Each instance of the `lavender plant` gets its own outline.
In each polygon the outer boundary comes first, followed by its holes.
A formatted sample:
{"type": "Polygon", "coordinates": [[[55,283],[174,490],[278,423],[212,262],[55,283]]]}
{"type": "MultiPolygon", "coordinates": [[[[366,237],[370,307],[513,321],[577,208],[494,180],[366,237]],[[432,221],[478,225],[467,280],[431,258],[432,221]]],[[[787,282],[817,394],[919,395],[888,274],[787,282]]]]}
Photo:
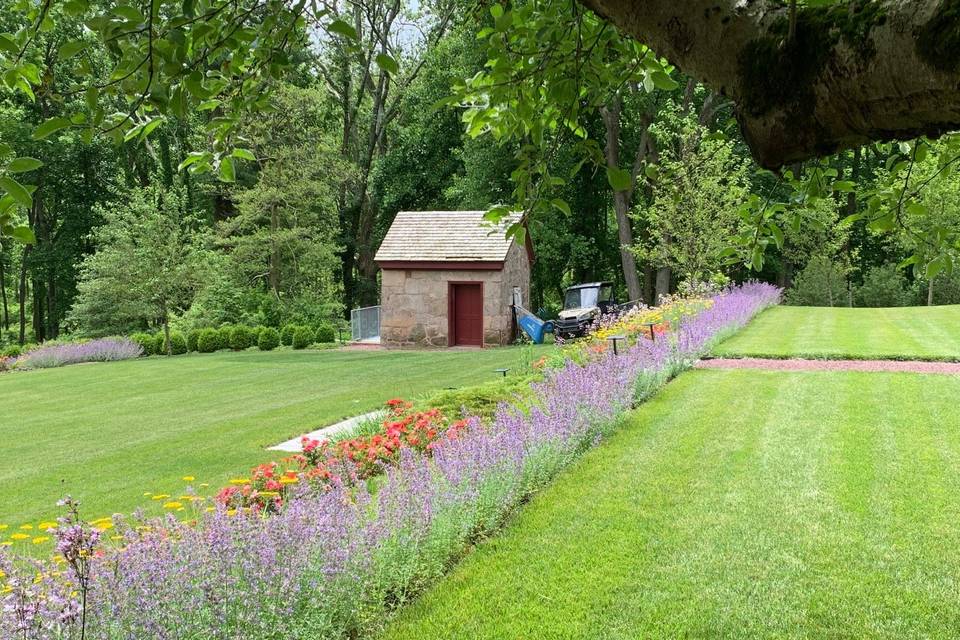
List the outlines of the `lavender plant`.
{"type": "Polygon", "coordinates": [[[469,427],[440,442],[429,457],[405,449],[398,464],[387,468],[375,494],[364,483],[335,481],[325,492],[302,490],[280,513],[267,517],[220,510],[198,514],[195,525],[173,519],[149,521],[114,519],[121,546],[96,550],[69,520],[58,528],[58,545],[74,577],[56,578],[52,569],[14,561],[0,548],[0,568],[7,578],[0,578],[0,637],[32,639],[180,639],[353,638],[378,630],[391,611],[442,574],[472,544],[495,531],[514,508],[612,430],[628,408],[706,352],[712,344],[779,299],[780,291],[769,285],[749,284],[728,289],[714,298],[712,306],[687,319],[664,340],[639,339],[618,355],[606,351],[582,365],[570,362],[533,386],[537,401],[521,408],[504,402],[489,425],[471,417],[469,427]],[[76,540],[86,540],[85,564],[77,568],[68,558],[81,558],[76,540]],[[81,571],[85,576],[82,604],[77,586],[81,571]]]}
{"type": "Polygon", "coordinates": [[[47,346],[40,346],[20,356],[16,362],[16,369],[29,369],[48,368],[87,362],[98,362],[115,361],[135,358],[141,355],[142,347],[128,338],[104,338],[84,342],[55,344],[47,346]]]}

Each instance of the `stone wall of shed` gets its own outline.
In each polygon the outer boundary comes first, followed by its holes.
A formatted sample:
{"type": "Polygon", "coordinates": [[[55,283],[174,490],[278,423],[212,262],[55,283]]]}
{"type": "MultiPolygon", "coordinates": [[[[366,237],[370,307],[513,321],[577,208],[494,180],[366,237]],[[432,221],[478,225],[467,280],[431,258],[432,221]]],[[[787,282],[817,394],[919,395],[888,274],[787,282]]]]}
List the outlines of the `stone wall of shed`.
{"type": "Polygon", "coordinates": [[[525,303],[529,300],[530,267],[524,248],[514,245],[508,253],[502,270],[456,270],[383,269],[381,281],[381,323],[380,332],[381,344],[394,347],[448,347],[448,294],[450,282],[482,282],[484,294],[483,314],[485,346],[507,345],[513,341],[512,293],[514,286],[521,286],[525,303]]]}

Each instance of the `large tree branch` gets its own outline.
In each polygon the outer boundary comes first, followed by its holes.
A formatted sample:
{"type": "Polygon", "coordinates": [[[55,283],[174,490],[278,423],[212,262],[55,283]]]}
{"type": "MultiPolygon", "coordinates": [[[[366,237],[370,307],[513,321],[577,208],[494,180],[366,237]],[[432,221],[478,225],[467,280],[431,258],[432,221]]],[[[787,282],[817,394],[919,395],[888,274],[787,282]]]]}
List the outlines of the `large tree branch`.
{"type": "Polygon", "coordinates": [[[793,25],[786,4],[765,0],[581,0],[626,33],[643,41],[678,67],[734,101],[737,119],[758,163],[770,168],[878,140],[906,139],[925,134],[935,136],[960,127],[960,27],[953,0],[843,0],[822,8],[799,7],[793,25]]]}

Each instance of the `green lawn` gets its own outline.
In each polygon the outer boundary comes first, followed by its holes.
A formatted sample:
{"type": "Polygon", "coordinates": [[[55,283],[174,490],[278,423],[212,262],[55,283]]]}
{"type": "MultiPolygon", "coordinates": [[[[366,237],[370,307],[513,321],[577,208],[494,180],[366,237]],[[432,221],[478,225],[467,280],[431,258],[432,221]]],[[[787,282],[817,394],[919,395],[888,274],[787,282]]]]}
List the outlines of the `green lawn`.
{"type": "Polygon", "coordinates": [[[911,307],[871,309],[778,306],[765,311],[748,326],[715,350],[716,355],[729,356],[843,358],[866,359],[903,359],[960,360],[960,306],[911,307]]]}
{"type": "MultiPolygon", "coordinates": [[[[701,370],[685,373],[633,414],[630,425],[587,454],[526,506],[503,532],[477,547],[448,577],[404,610],[385,635],[388,639],[499,639],[774,638],[960,638],[959,576],[960,572],[960,430],[956,410],[960,377],[902,374],[701,370]]],[[[798,312],[786,309],[767,314],[760,327],[798,312]]]]}
{"type": "Polygon", "coordinates": [[[522,358],[519,348],[456,351],[295,351],[224,353],[81,365],[0,376],[0,393],[5,406],[0,426],[0,524],[16,525],[57,514],[55,503],[66,492],[82,500],[85,514],[93,518],[151,503],[143,491],[177,494],[185,487],[182,476],[195,476],[195,483],[207,482],[214,488],[255,464],[284,455],[264,448],[344,418],[373,410],[393,396],[411,397],[432,390],[466,385],[494,379],[497,367],[516,367],[522,358]]]}

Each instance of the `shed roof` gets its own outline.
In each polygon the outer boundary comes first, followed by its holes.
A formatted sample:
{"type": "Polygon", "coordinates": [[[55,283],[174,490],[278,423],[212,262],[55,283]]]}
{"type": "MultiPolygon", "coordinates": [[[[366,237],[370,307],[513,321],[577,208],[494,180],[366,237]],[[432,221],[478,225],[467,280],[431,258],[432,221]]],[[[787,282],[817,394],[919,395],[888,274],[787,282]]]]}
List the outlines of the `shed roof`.
{"type": "Polygon", "coordinates": [[[520,219],[520,214],[512,214],[502,221],[499,226],[493,226],[482,218],[486,211],[405,211],[397,214],[375,257],[376,262],[504,262],[513,240],[505,238],[505,230],[513,223],[520,219]]]}

